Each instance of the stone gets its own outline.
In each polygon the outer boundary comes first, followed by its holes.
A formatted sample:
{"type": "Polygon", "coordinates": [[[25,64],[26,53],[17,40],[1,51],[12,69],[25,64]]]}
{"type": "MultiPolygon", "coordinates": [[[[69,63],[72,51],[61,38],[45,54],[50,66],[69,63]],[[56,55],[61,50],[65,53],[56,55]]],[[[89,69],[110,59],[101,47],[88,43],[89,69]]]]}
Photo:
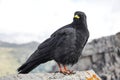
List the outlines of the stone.
{"type": "Polygon", "coordinates": [[[74,73],[76,74],[66,75],[59,73],[40,73],[34,74],[36,73],[32,74],[18,74],[10,75],[0,78],[0,80],[102,80],[93,70],[90,70],[86,71],[77,71],[74,73]]]}

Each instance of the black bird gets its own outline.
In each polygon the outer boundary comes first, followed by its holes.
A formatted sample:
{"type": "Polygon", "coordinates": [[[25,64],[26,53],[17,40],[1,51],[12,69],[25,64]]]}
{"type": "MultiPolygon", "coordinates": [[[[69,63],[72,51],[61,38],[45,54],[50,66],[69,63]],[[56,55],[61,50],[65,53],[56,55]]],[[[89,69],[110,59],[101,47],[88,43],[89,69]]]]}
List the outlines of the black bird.
{"type": "Polygon", "coordinates": [[[18,68],[18,72],[24,74],[29,72],[39,65],[40,64],[44,63],[51,60],[55,60],[57,63],[59,67],[61,73],[65,74],[69,74],[73,72],[69,70],[68,70],[66,66],[67,65],[72,65],[76,63],[77,63],[78,60],[87,41],[89,36],[89,32],[87,28],[87,24],[86,17],[85,13],[80,11],[77,11],[74,13],[73,22],[59,29],[53,33],[50,37],[51,38],[49,38],[39,45],[37,49],[28,59],[22,66],[18,68]]]}

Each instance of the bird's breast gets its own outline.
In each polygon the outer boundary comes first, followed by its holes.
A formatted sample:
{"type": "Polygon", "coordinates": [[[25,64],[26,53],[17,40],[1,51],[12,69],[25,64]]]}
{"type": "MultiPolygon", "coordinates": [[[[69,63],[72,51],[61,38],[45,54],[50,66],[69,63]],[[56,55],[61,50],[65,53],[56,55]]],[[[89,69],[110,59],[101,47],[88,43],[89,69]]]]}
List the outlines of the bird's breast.
{"type": "Polygon", "coordinates": [[[84,46],[85,36],[84,32],[80,31],[76,31],[76,40],[75,44],[76,46],[76,50],[78,50],[78,51],[83,49],[84,46]]]}

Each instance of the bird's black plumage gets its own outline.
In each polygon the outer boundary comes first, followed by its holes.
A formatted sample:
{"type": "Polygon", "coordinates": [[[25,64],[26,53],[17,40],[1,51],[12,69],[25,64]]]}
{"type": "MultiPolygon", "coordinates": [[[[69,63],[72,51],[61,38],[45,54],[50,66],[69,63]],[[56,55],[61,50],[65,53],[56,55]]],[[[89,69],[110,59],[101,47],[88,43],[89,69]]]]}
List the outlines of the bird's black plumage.
{"type": "Polygon", "coordinates": [[[49,38],[39,45],[37,50],[33,53],[25,63],[18,69],[19,73],[27,73],[29,72],[40,64],[43,63],[44,63],[50,60],[54,60],[58,63],[65,65],[71,65],[75,64],[78,60],[87,41],[89,36],[89,32],[87,28],[87,24],[86,17],[85,13],[80,11],[76,11],[78,12],[75,12],[74,16],[73,21],[72,23],[65,26],[59,29],[53,33],[50,37],[51,38],[49,38]]]}

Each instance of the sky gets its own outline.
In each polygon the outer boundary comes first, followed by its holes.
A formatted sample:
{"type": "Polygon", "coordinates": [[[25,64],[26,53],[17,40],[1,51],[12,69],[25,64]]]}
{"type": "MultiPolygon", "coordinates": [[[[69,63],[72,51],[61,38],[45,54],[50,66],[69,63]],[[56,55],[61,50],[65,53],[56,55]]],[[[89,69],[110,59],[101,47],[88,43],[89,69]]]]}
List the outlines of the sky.
{"type": "Polygon", "coordinates": [[[63,26],[68,24],[72,22],[73,18],[73,15],[75,11],[81,11],[85,12],[87,16],[87,20],[88,28],[90,32],[90,36],[89,41],[93,40],[91,39],[99,38],[103,36],[108,36],[120,32],[120,8],[120,0],[0,0],[0,34],[2,34],[4,35],[0,35],[0,40],[18,43],[23,43],[31,41],[36,41],[41,42],[45,40],[47,38],[56,30],[63,26]]]}

